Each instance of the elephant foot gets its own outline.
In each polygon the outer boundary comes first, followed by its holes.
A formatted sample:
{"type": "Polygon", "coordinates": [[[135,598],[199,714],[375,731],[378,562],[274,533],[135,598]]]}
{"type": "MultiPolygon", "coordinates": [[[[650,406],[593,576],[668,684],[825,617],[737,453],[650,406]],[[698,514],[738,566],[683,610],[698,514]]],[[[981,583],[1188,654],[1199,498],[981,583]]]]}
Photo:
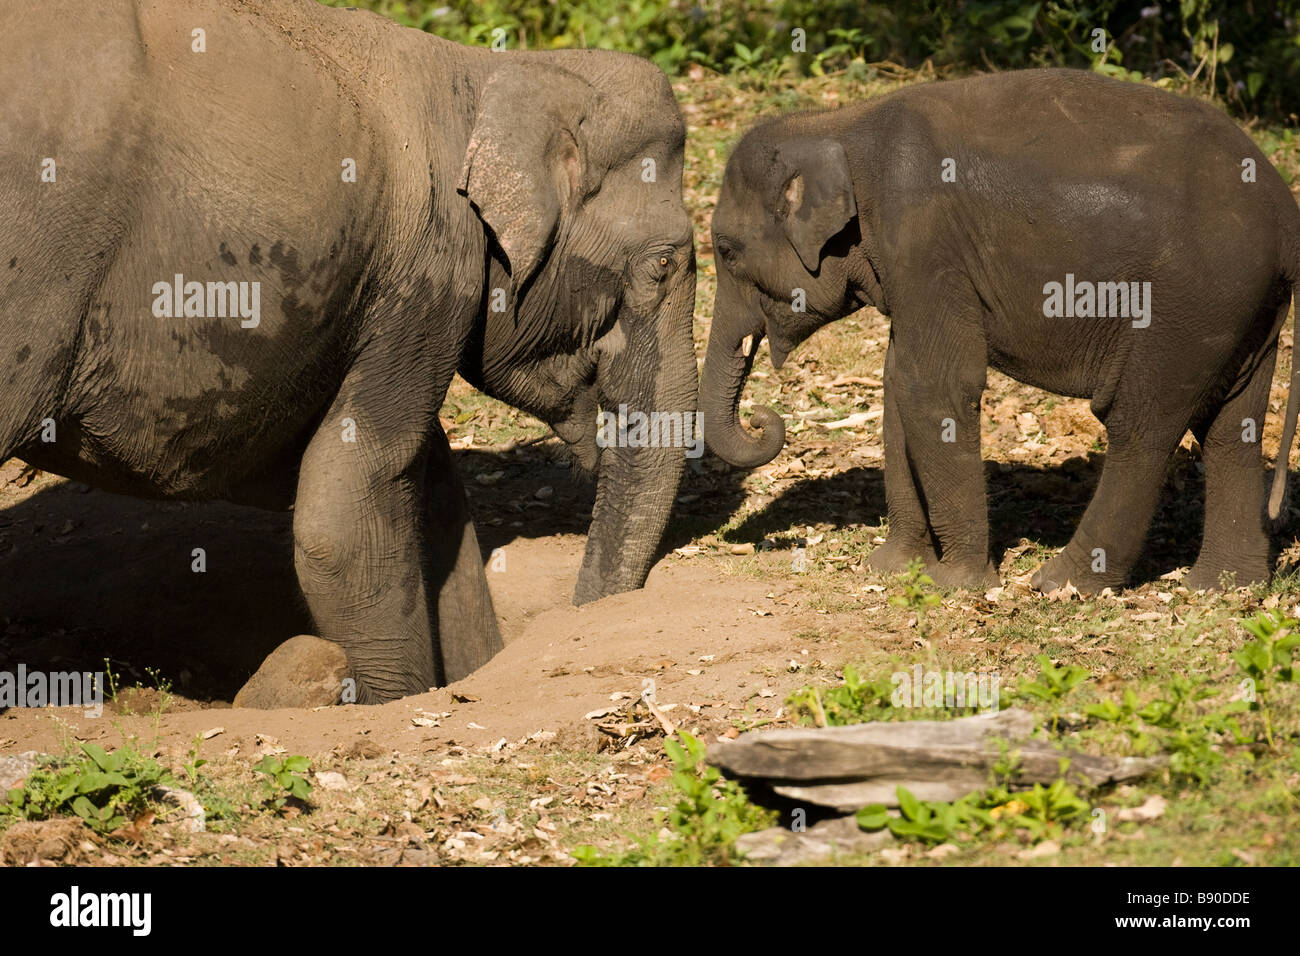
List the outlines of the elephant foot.
{"type": "Polygon", "coordinates": [[[1068,549],[1043,564],[1031,577],[1031,585],[1043,594],[1048,594],[1069,584],[1082,594],[1092,594],[1109,587],[1117,590],[1123,587],[1127,575],[1093,571],[1090,563],[1080,563],[1068,558],[1068,549]]]}
{"type": "Polygon", "coordinates": [[[991,561],[986,561],[982,564],[974,561],[968,562],[940,562],[927,568],[927,572],[938,587],[949,588],[961,588],[973,590],[985,590],[1000,585],[1000,579],[996,568],[991,561]]]}
{"type": "Polygon", "coordinates": [[[913,538],[890,534],[885,543],[879,546],[867,556],[866,565],[873,571],[892,574],[903,572],[911,561],[919,559],[927,569],[936,567],[940,562],[930,542],[919,543],[913,538]]]}
{"type": "Polygon", "coordinates": [[[255,709],[310,708],[337,704],[344,697],[345,683],[351,673],[346,653],[338,644],[310,635],[299,635],[288,640],[273,651],[235,696],[232,706],[255,709]]]}
{"type": "Polygon", "coordinates": [[[1211,591],[1227,589],[1260,583],[1267,583],[1270,578],[1270,571],[1267,561],[1261,560],[1232,564],[1219,561],[1214,562],[1198,560],[1189,571],[1181,583],[1190,590],[1202,590],[1211,591]]]}

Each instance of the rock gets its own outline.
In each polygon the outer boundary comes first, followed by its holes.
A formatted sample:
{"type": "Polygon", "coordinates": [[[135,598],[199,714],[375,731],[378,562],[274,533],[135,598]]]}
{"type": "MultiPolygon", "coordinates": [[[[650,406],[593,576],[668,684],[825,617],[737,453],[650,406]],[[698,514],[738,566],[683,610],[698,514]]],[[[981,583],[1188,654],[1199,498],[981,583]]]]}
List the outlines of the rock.
{"type": "Polygon", "coordinates": [[[350,785],[344,774],[337,771],[322,771],[314,773],[314,775],[319,786],[326,790],[339,791],[347,791],[351,789],[350,785]]]}
{"type": "Polygon", "coordinates": [[[888,864],[892,866],[897,866],[905,864],[908,861],[910,854],[908,846],[905,845],[897,848],[889,847],[881,850],[881,858],[888,864]]]}
{"type": "Polygon", "coordinates": [[[205,812],[203,806],[193,793],[177,788],[165,786],[157,786],[152,793],[159,802],[177,807],[182,811],[176,825],[186,832],[203,832],[205,828],[205,812]]]}
{"type": "Polygon", "coordinates": [[[742,835],[736,840],[736,848],[749,862],[780,866],[790,866],[824,861],[837,855],[869,853],[893,843],[894,838],[888,829],[870,833],[861,830],[852,816],[823,820],[804,832],[793,832],[780,826],[742,835]]]}
{"type": "Polygon", "coordinates": [[[932,848],[926,852],[926,857],[930,859],[941,860],[949,856],[960,852],[960,847],[951,843],[942,843],[932,848]]]}
{"type": "Polygon", "coordinates": [[[35,751],[28,751],[16,755],[6,756],[0,756],[0,800],[4,799],[8,790],[17,788],[25,779],[28,774],[38,766],[41,755],[35,751]]]}
{"type": "Polygon", "coordinates": [[[951,802],[987,785],[988,774],[977,769],[960,768],[953,771],[945,780],[937,781],[922,780],[901,776],[869,781],[819,783],[810,786],[790,785],[777,781],[770,782],[773,792],[794,802],[824,807],[843,813],[853,812],[865,806],[878,803],[890,807],[897,807],[897,787],[901,785],[921,801],[951,802]]]}
{"type": "Polygon", "coordinates": [[[426,849],[408,848],[402,850],[398,866],[438,866],[442,862],[440,856],[435,852],[426,849]]]}
{"type": "Polygon", "coordinates": [[[87,854],[86,847],[95,850],[95,835],[80,818],[60,818],[46,821],[21,821],[9,827],[0,838],[0,863],[18,866],[45,863],[76,863],[87,854]]]}
{"type": "Polygon", "coordinates": [[[336,644],[311,635],[299,635],[285,642],[269,655],[235,697],[234,706],[254,709],[307,708],[337,704],[341,699],[344,680],[350,676],[350,669],[344,650],[336,644]]]}
{"type": "Polygon", "coordinates": [[[1167,758],[1111,758],[1061,750],[1048,741],[1029,739],[1035,721],[1026,711],[1011,709],[997,713],[940,721],[875,722],[839,727],[787,729],[744,733],[734,740],[721,739],[709,748],[707,759],[730,777],[761,782],[777,794],[794,801],[849,812],[874,803],[897,806],[896,788],[903,786],[921,800],[952,801],[987,785],[990,773],[1011,752],[1017,759],[1013,788],[1053,782],[1060,774],[1060,758],[1069,757],[1068,778],[1078,786],[1090,787],[1139,777],[1163,766],[1167,758]]]}
{"type": "Polygon", "coordinates": [[[340,744],[336,746],[335,751],[340,757],[359,759],[371,759],[383,756],[387,753],[385,749],[365,736],[359,736],[346,744],[340,744]]]}
{"type": "Polygon", "coordinates": [[[1030,849],[1021,852],[1016,856],[1022,860],[1026,860],[1041,859],[1059,854],[1061,850],[1060,844],[1052,840],[1046,840],[1030,849]]]}
{"type": "Polygon", "coordinates": [[[1165,798],[1159,795],[1151,795],[1138,807],[1120,809],[1116,814],[1117,821],[1126,822],[1149,822],[1160,818],[1167,808],[1168,802],[1165,798]]]}

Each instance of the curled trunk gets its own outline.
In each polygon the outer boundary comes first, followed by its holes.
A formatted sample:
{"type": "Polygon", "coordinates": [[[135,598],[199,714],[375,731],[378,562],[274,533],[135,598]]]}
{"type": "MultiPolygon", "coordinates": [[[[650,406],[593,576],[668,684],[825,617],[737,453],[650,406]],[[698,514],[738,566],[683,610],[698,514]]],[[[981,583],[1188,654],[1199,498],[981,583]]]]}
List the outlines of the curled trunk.
{"type": "Polygon", "coordinates": [[[765,326],[760,314],[755,320],[754,311],[720,281],[714,316],[700,389],[699,404],[707,444],[720,458],[737,467],[752,468],[768,463],[779,454],[784,444],[785,434],[784,421],[772,408],[761,406],[754,409],[749,425],[760,433],[754,437],[745,431],[739,420],[739,402],[765,326]]]}

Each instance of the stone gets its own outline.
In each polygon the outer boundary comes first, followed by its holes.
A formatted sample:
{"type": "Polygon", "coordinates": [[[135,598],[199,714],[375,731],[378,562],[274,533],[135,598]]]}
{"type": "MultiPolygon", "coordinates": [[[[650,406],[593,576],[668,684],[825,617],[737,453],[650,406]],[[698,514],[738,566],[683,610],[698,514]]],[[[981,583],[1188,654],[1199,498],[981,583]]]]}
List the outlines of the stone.
{"type": "Polygon", "coordinates": [[[852,854],[860,855],[870,853],[894,843],[894,837],[887,828],[876,832],[861,831],[852,815],[823,820],[803,832],[791,831],[779,826],[742,835],[736,841],[736,848],[748,862],[777,866],[790,866],[827,861],[837,856],[852,854]]]}
{"type": "Polygon", "coordinates": [[[897,807],[897,788],[904,787],[920,800],[949,802],[986,786],[991,772],[1011,754],[1015,759],[1012,789],[1052,783],[1060,774],[1060,758],[1069,757],[1068,780],[1084,789],[1137,778],[1163,767],[1167,757],[1113,758],[1059,749],[1051,741],[1031,738],[1035,719],[1024,710],[1010,709],[998,713],[938,721],[873,722],[839,727],[799,728],[745,732],[733,740],[721,739],[709,748],[707,760],[731,778],[760,783],[778,795],[801,804],[827,807],[843,814],[876,803],[897,807]]]}
{"type": "Polygon", "coordinates": [[[259,709],[308,708],[337,704],[341,699],[345,681],[351,674],[345,651],[338,645],[312,635],[300,635],[289,639],[272,652],[236,695],[233,703],[235,707],[259,709]]]}
{"type": "Polygon", "coordinates": [[[175,819],[177,826],[185,832],[197,833],[205,831],[205,811],[201,803],[193,793],[177,788],[166,786],[154,787],[153,795],[159,802],[173,806],[181,810],[175,819]]]}
{"type": "Polygon", "coordinates": [[[18,788],[29,773],[38,766],[41,755],[35,751],[27,751],[16,755],[0,756],[0,800],[4,799],[8,790],[18,788]]]}

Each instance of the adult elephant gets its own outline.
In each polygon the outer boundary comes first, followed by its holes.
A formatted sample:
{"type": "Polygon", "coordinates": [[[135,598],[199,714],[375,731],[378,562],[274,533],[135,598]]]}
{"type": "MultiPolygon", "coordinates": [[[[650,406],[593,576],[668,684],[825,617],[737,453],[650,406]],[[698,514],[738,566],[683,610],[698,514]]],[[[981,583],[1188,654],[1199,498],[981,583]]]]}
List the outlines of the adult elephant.
{"type": "MultiPolygon", "coordinates": [[[[1071,542],[1036,573],[1035,584],[1048,592],[1069,582],[1084,592],[1122,586],[1137,558],[1159,497],[1167,462],[1189,428],[1202,443],[1207,479],[1204,543],[1186,584],[1214,588],[1226,574],[1240,584],[1267,579],[1270,569],[1260,444],[1279,332],[1300,276],[1300,211],[1281,178],[1247,136],[1208,104],[1077,70],[1017,72],[911,87],[849,109],[785,117],[749,131],[730,157],[712,225],[719,284],[699,400],[707,442],[722,459],[750,468],[771,460],[784,444],[782,419],[768,408],[756,409],[752,436],[738,422],[738,404],[758,339],[767,335],[775,365],[820,326],[870,303],[892,319],[883,386],[888,540],[868,558],[874,568],[895,571],[919,556],[942,585],[982,586],[993,582],[980,440],[980,401],[988,365],[1024,383],[1086,399],[1107,430],[1108,448],[1100,484],[1071,542]]],[[[1300,391],[1293,379],[1268,515],[1279,516],[1300,391]]]]}
{"type": "Polygon", "coordinates": [[[697,375],[691,333],[694,290],[692,230],[680,196],[684,129],[669,83],[656,67],[636,57],[597,51],[495,53],[456,45],[365,12],[326,8],[308,0],[60,0],[5,4],[0,25],[0,461],[13,453],[42,468],[129,495],[294,506],[295,569],[320,634],[346,649],[363,701],[382,701],[463,677],[501,648],[478,548],[438,414],[456,369],[483,391],[546,420],[599,477],[594,516],[574,599],[579,603],[644,585],[685,464],[682,447],[596,448],[597,406],[693,412],[697,375]]]}

